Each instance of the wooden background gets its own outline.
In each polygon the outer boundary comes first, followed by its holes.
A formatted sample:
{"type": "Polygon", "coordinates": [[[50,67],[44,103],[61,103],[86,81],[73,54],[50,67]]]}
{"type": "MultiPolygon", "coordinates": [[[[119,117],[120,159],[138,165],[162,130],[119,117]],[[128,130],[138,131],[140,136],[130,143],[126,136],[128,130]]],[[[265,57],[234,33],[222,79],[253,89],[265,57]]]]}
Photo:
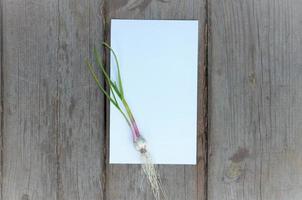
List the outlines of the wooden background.
{"type": "Polygon", "coordinates": [[[302,32],[302,1],[296,0],[109,0],[0,0],[0,70],[0,92],[1,98],[0,133],[0,200],[152,200],[152,195],[145,179],[140,178],[142,174],[138,165],[108,165],[108,103],[97,89],[84,64],[84,58],[92,58],[92,48],[102,41],[109,41],[110,18],[142,19],[199,19],[199,34],[198,138],[198,164],[194,166],[159,166],[160,172],[171,200],[300,200],[302,196],[302,32]]]}

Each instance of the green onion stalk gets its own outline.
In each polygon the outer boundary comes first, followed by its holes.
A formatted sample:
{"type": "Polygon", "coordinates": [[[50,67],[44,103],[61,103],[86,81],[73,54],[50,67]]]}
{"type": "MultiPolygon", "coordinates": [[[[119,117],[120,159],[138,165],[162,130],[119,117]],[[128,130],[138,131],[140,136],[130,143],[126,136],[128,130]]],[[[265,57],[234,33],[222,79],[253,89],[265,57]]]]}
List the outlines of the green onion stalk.
{"type": "Polygon", "coordinates": [[[132,138],[135,149],[139,152],[142,163],[142,168],[149,182],[155,199],[158,200],[163,199],[167,199],[160,180],[159,175],[153,163],[150,155],[147,149],[147,145],[146,141],[142,135],[141,135],[136,122],[133,114],[126,100],[123,87],[120,69],[120,67],[117,56],[115,52],[107,43],[103,43],[104,47],[112,52],[117,68],[117,81],[112,80],[106,71],[101,59],[100,54],[96,48],[93,50],[95,58],[96,64],[104,76],[105,82],[109,88],[110,92],[108,93],[101,84],[97,76],[91,63],[87,60],[85,61],[88,68],[99,89],[121,114],[124,118],[128,125],[130,129],[132,134],[132,138]]]}

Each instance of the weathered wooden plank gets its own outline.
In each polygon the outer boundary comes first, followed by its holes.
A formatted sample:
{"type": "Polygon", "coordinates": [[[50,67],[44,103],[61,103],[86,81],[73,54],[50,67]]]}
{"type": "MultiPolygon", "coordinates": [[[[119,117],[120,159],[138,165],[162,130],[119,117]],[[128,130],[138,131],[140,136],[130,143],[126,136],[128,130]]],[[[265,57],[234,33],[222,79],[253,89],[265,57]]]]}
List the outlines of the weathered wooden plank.
{"type": "Polygon", "coordinates": [[[302,23],[302,2],[297,0],[271,0],[255,1],[239,0],[229,1],[211,0],[210,5],[211,20],[209,51],[209,155],[208,200],[250,200],[261,199],[265,200],[286,199],[297,200],[302,198],[302,175],[301,171],[302,155],[302,139],[301,135],[302,123],[302,100],[302,61],[301,57],[302,47],[302,23]]]}
{"type": "Polygon", "coordinates": [[[0,200],[2,200],[2,186],[3,181],[2,176],[3,172],[2,170],[3,168],[2,163],[2,159],[3,141],[3,118],[3,87],[2,89],[3,83],[3,4],[2,0],[0,0],[0,200]]]}
{"type": "MultiPolygon", "coordinates": [[[[165,3],[157,0],[151,1],[123,1],[116,0],[112,1],[108,1],[108,4],[104,6],[104,12],[106,20],[106,27],[109,29],[111,18],[146,19],[199,19],[200,32],[199,65],[199,99],[198,148],[198,166],[159,166],[159,170],[162,178],[163,183],[170,199],[179,200],[189,199],[192,200],[196,199],[201,200],[205,200],[205,158],[206,158],[204,149],[205,145],[204,126],[205,106],[204,108],[206,94],[204,93],[205,85],[204,50],[205,6],[205,1],[192,0],[188,1],[179,0],[175,1],[169,1],[165,3]]],[[[147,181],[144,177],[139,165],[107,165],[106,189],[106,199],[122,200],[121,199],[127,200],[154,199],[147,181]]],[[[105,34],[109,35],[109,30],[105,34]]]]}
{"type": "Polygon", "coordinates": [[[102,25],[99,17],[100,13],[100,4],[99,0],[88,1],[74,0],[68,0],[66,1],[59,1],[58,10],[59,30],[58,41],[59,45],[58,52],[58,122],[58,162],[59,166],[58,173],[58,199],[63,200],[75,199],[79,200],[96,199],[103,199],[102,175],[103,157],[103,148],[104,116],[103,96],[101,96],[84,62],[86,58],[92,58],[92,51],[94,46],[101,42],[102,34],[102,25]]]}
{"type": "Polygon", "coordinates": [[[57,187],[56,174],[56,142],[55,138],[56,126],[55,116],[56,110],[55,104],[56,94],[56,69],[57,29],[56,25],[57,17],[57,3],[53,1],[40,0],[40,1],[29,0],[25,1],[21,0],[3,0],[3,46],[2,87],[3,115],[2,138],[3,143],[2,150],[2,188],[1,199],[12,200],[39,200],[43,199],[50,200],[55,200],[57,187]]]}

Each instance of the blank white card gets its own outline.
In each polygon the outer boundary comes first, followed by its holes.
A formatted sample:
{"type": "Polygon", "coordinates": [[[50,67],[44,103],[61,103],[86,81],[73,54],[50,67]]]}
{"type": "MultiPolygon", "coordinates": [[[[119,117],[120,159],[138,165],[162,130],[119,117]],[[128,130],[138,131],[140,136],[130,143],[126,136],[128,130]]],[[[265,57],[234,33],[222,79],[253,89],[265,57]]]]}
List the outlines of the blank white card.
{"type": "MultiPolygon", "coordinates": [[[[121,20],[115,19],[111,21],[111,45],[118,57],[120,64],[125,96],[132,110],[140,130],[147,142],[154,163],[159,164],[196,164],[197,110],[197,82],[198,50],[198,21],[194,20],[121,20]]],[[[124,118],[115,107],[111,103],[110,108],[110,163],[136,164],[140,162],[139,153],[134,149],[131,136],[131,132],[124,118]]],[[[113,55],[111,55],[111,77],[116,80],[117,71],[113,55]]]]}

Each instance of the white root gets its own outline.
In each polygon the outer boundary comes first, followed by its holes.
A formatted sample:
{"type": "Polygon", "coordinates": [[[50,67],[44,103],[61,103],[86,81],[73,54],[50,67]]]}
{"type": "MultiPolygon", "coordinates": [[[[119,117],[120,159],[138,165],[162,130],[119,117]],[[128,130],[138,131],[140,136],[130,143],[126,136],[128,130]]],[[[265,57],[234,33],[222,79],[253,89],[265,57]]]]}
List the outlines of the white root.
{"type": "Polygon", "coordinates": [[[167,199],[166,194],[162,186],[162,185],[158,172],[156,168],[152,162],[151,158],[148,152],[144,152],[146,153],[141,153],[141,159],[143,163],[142,166],[142,168],[148,180],[152,190],[155,200],[165,200],[167,199]]]}
{"type": "Polygon", "coordinates": [[[148,151],[147,152],[147,147],[146,142],[142,136],[140,136],[134,144],[138,152],[139,150],[141,160],[142,162],[142,169],[146,176],[148,180],[152,190],[155,200],[167,200],[167,197],[162,185],[160,178],[160,177],[156,168],[152,161],[151,157],[148,151]]]}

